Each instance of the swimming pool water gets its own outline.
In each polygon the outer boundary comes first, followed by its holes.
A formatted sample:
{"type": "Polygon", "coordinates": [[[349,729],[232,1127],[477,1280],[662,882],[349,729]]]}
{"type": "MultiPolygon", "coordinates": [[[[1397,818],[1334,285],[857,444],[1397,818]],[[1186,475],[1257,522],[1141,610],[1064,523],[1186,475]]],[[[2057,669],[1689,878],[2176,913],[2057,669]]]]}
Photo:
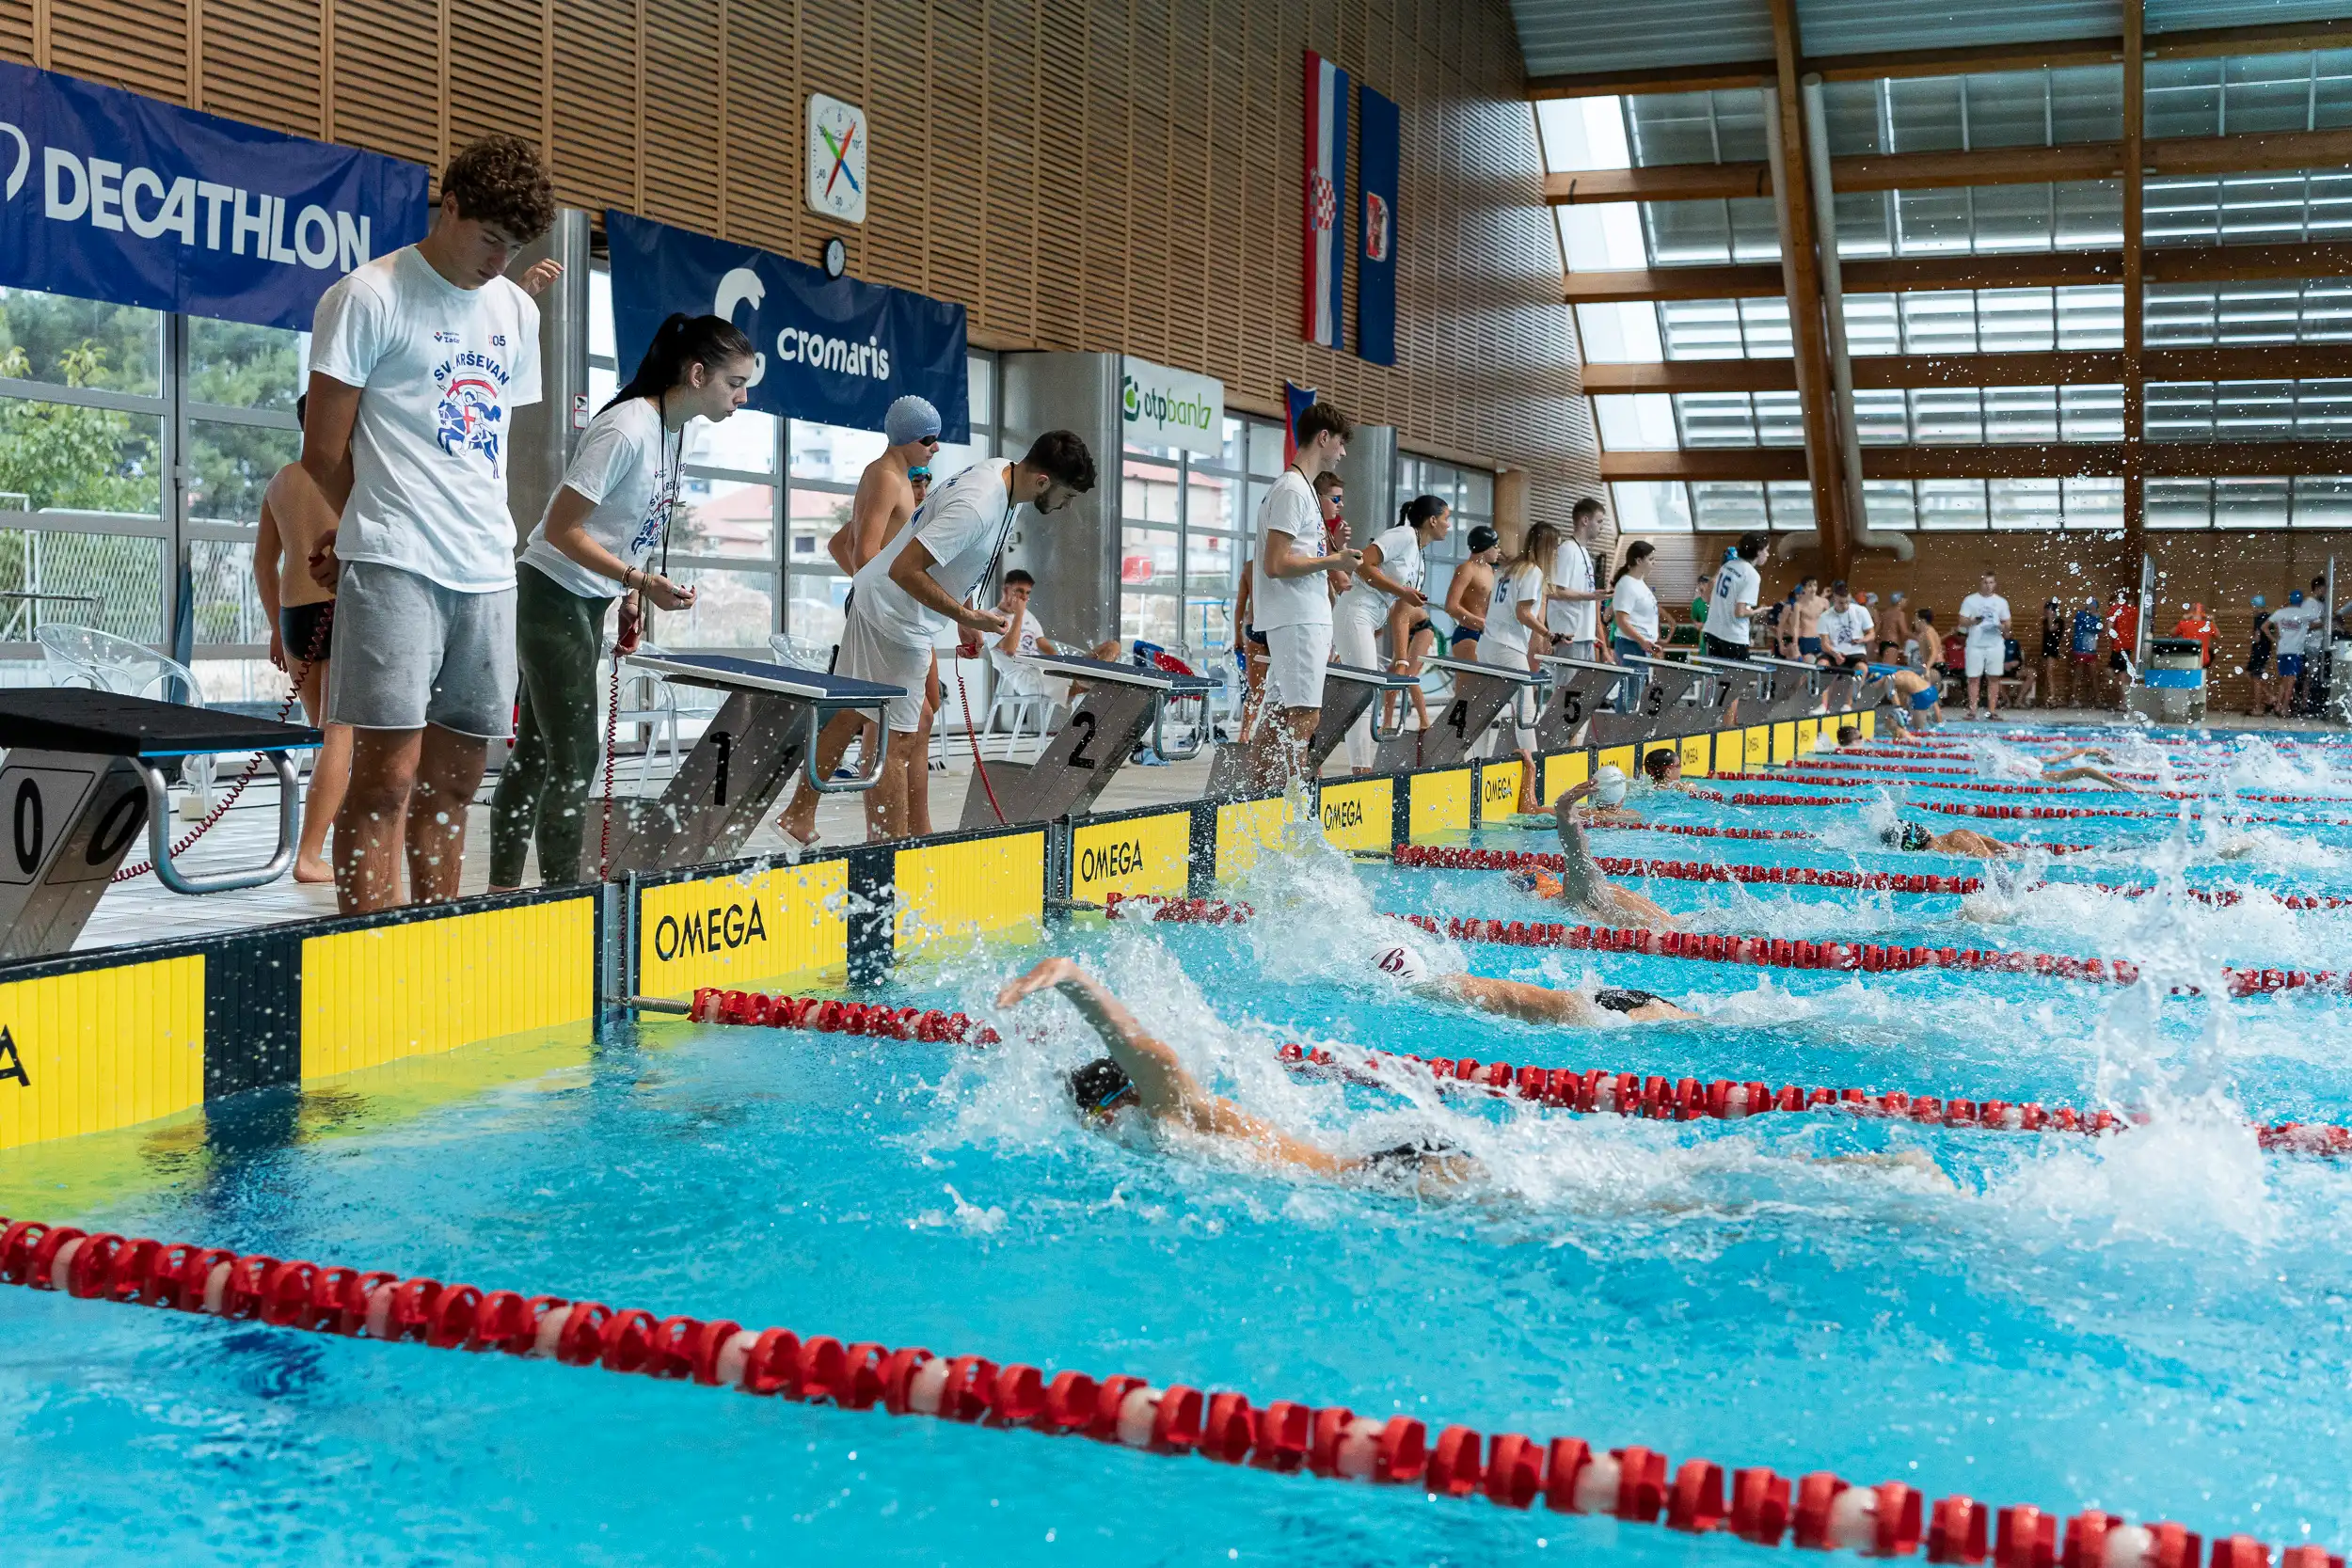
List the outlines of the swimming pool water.
{"type": "MultiPolygon", "coordinates": [[[[2341,994],[2217,999],[2221,964],[2352,970],[2352,912],[2094,894],[2066,881],[2352,893],[2352,830],[2224,826],[2164,801],[2165,819],[1965,824],[2101,849],[2017,866],[1972,899],[1657,880],[1646,891],[1705,929],[2134,957],[2152,977],[2135,989],[1976,972],[1856,975],[1413,939],[1434,961],[1560,984],[1640,986],[1687,1002],[1705,1022],[1559,1031],[1500,1022],[1381,990],[1364,956],[1400,931],[1384,911],[1549,918],[1499,874],[1397,869],[1316,851],[1267,863],[1235,891],[1257,913],[1240,928],[1077,921],[1041,946],[964,953],[893,985],[892,1000],[970,1008],[1007,1030],[993,1051],[666,1023],[499,1045],[221,1103],[180,1125],[0,1156],[6,1212],[364,1267],[1164,1381],[1622,1446],[2072,1511],[2090,1506],[2285,1544],[2352,1538],[2341,1452],[2352,1266],[2339,1241],[2352,1169],[2258,1151],[2245,1118],[2352,1120],[2341,994]],[[1214,1149],[1106,1138],[1077,1127],[1057,1075],[1096,1050],[1057,999],[994,1015],[994,987],[1046,951],[1095,967],[1223,1093],[1337,1148],[1372,1148],[1435,1129],[1478,1153],[1492,1180],[1461,1201],[1432,1203],[1257,1170],[1214,1149]],[[1298,1081],[1274,1056],[1285,1039],[1543,1064],[2116,1106],[2152,1119],[2096,1142],[1802,1116],[1677,1126],[1298,1081]],[[1922,1150],[1942,1175],[1827,1157],[1922,1150]]],[[[1563,1551],[1675,1562],[1756,1553],[1739,1542],[1142,1455],[1092,1443],[813,1407],[508,1358],[346,1340],[0,1291],[0,1411],[11,1562],[103,1560],[135,1549],[185,1561],[1476,1561],[1563,1551]]],[[[1674,797],[1633,801],[1661,820],[1815,829],[1822,839],[1758,842],[1607,833],[1600,852],[1681,860],[1964,872],[1968,864],[1882,850],[1873,827],[1895,814],[1947,828],[1889,781],[1852,807],[1744,810],[1674,797]]],[[[2220,784],[2338,800],[2260,814],[2352,816],[2352,752],[2137,741],[2123,767],[2218,768],[2220,784]]],[[[1966,759],[1988,778],[2017,777],[2019,748],[1979,739],[1966,759]]]]}

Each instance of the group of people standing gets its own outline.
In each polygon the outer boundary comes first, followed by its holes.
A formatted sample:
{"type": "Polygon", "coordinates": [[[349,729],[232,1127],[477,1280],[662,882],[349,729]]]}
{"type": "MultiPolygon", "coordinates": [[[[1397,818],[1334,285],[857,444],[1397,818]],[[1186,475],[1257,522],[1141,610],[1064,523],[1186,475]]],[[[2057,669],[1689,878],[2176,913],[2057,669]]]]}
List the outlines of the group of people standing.
{"type": "MultiPolygon", "coordinates": [[[[585,860],[606,651],[634,648],[650,611],[691,609],[696,592],[663,570],[680,499],[690,421],[723,421],[743,404],[757,372],[754,343],[723,317],[677,313],[663,321],[633,374],[591,421],[519,556],[506,494],[515,412],[541,398],[537,294],[561,275],[551,261],[508,278],[515,253],[553,223],[554,192],[534,147],[510,135],[474,141],[449,163],[427,236],[356,269],[327,291],[316,309],[299,460],[275,477],[265,498],[256,558],[257,589],[275,624],[272,653],[327,736],[311,782],[296,878],[334,883],[345,913],[457,895],[470,807],[494,738],[516,740],[491,801],[491,888],[519,887],[535,848],[541,881],[560,884],[596,872],[585,860]]],[[[1019,506],[1051,515],[1095,483],[1093,458],[1073,432],[1046,432],[1019,461],[974,464],[925,500],[923,482],[942,432],[936,410],[910,397],[889,410],[887,450],[867,469],[834,556],[854,578],[838,673],[903,689],[883,718],[894,736],[914,736],[938,706],[933,641],[951,625],[970,642],[1020,632],[1019,621],[970,601],[995,567],[1019,506]]],[[[919,743],[899,743],[870,807],[885,832],[907,832],[919,743]]],[[[835,766],[861,722],[844,715],[822,734],[819,760],[835,766]]],[[[813,816],[814,799],[794,799],[786,827],[813,816]]]]}

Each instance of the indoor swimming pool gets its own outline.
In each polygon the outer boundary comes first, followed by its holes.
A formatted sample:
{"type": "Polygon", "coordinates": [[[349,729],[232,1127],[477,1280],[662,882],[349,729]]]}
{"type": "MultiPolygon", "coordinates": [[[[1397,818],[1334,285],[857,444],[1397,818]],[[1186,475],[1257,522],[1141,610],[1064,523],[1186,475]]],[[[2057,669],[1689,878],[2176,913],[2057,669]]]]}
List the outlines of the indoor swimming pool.
{"type": "MultiPolygon", "coordinates": [[[[2286,1547],[2352,1539],[2342,1454],[2352,1263],[2339,1239],[2352,1164],[2262,1147],[2253,1124],[2349,1122],[2352,898],[2352,746],[2247,736],[2103,737],[2134,794],[2041,782],[2060,734],[1969,726],[1629,797],[1644,826],[1596,830],[1594,851],[1653,898],[1687,931],[1736,941],[1721,958],[1482,940],[1486,922],[1580,925],[1503,870],[1337,852],[1310,831],[1217,893],[1232,920],[1058,917],[1041,943],[962,944],[858,997],[965,1013],[1001,1037],[987,1046],[643,1018],[523,1037],[221,1101],[167,1123],[0,1153],[0,1212],[101,1230],[938,1353],[1246,1396],[1504,1433],[1753,1466],[2073,1514],[2095,1510],[2286,1547]],[[1051,995],[1000,1009],[997,989],[1049,953],[1076,958],[1213,1089],[1315,1146],[1352,1154],[1428,1138],[1473,1156],[1474,1178],[1439,1195],[1265,1168],[1218,1142],[1083,1123],[1064,1075],[1101,1049],[1070,1005],[1051,995]],[[1582,1113],[1401,1068],[1333,1077],[1284,1059],[1286,1043],[1357,1068],[1374,1052],[1639,1075],[2108,1111],[2122,1129],[2099,1137],[1825,1111],[1684,1119],[1582,1113]],[[1657,992],[1695,1020],[1537,1028],[1398,988],[1374,958],[1402,942],[1429,970],[1657,992]],[[1889,847],[1902,824],[1979,830],[2020,846],[1994,863],[1889,847]],[[1824,966],[1740,959],[1736,938],[1838,945],[1824,966]],[[2134,984],[2045,962],[2031,955],[2136,965],[2134,984]],[[1889,948],[1931,956],[1915,967],[1862,966],[1889,948]],[[1993,817],[1978,807],[2109,814],[1993,817]]],[[[1763,1548],[1614,1519],[1368,1486],[1063,1436],[737,1393],[496,1353],[471,1354],[9,1290],[0,1347],[0,1431],[42,1462],[0,1481],[20,1563],[130,1547],[176,1561],[635,1561],[667,1539],[677,1561],[1480,1562],[1552,1551],[1659,1562],[1738,1560],[1763,1548]]],[[[1542,825],[1486,829],[1459,846],[1545,854],[1558,840],[1542,825]]]]}

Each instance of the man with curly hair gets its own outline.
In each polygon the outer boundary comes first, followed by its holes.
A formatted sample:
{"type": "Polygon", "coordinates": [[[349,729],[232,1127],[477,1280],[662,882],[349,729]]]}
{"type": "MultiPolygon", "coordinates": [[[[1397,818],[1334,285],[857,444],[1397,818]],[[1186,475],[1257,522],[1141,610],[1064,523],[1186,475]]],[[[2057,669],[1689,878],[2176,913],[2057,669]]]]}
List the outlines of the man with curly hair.
{"type": "Polygon", "coordinates": [[[327,702],[328,720],[355,729],[350,784],[336,819],[333,847],[339,904],[348,913],[398,904],[404,858],[413,900],[447,899],[458,894],[468,810],[483,774],[488,739],[509,735],[516,687],[514,525],[506,503],[514,411],[541,398],[536,293],[558,270],[543,262],[519,286],[503,276],[516,249],[543,234],[555,216],[551,183],[534,148],[512,135],[488,135],[464,148],[444,170],[438,209],[425,239],[358,267],[326,293],[315,313],[302,464],[340,518],[310,560],[314,577],[337,589],[335,648],[327,702]]]}

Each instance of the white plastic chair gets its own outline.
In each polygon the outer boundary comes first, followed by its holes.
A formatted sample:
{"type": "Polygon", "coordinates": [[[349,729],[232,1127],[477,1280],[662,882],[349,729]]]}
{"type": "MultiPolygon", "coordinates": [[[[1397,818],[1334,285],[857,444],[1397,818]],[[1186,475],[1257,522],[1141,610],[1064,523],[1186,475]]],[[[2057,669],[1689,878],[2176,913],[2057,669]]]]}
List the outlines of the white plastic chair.
{"type": "MultiPolygon", "coordinates": [[[[675,688],[660,673],[623,662],[613,721],[615,736],[620,725],[644,725],[647,731],[644,748],[638,757],[636,787],[641,793],[647,780],[657,748],[666,752],[673,772],[679,762],[679,706],[675,688]]],[[[640,642],[638,653],[659,657],[664,651],[654,644],[640,642]]],[[[612,657],[612,645],[606,644],[605,657],[612,657]]]]}
{"type": "Polygon", "coordinates": [[[773,661],[788,667],[821,672],[828,670],[833,651],[831,645],[815,643],[778,632],[768,637],[768,643],[773,661]]]}
{"type": "MultiPolygon", "coordinates": [[[[56,624],[40,626],[34,636],[42,650],[44,666],[56,687],[74,687],[179,703],[198,708],[206,705],[193,669],[131,640],[84,626],[56,624]]],[[[210,809],[217,759],[207,753],[183,759],[182,776],[188,792],[181,810],[199,813],[210,809]]]]}

